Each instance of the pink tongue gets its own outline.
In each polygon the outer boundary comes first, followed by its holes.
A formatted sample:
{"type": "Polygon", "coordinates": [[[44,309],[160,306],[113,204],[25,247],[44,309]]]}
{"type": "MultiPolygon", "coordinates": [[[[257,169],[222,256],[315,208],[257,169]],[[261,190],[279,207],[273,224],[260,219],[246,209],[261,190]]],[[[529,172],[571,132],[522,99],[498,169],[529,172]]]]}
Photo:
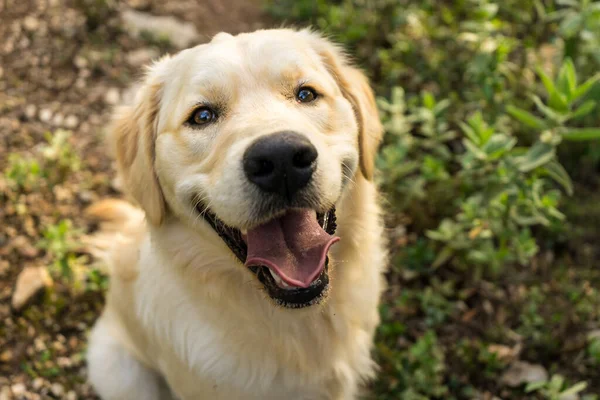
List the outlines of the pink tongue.
{"type": "Polygon", "coordinates": [[[314,211],[308,210],[290,210],[283,216],[249,230],[246,238],[248,251],[245,266],[267,266],[281,277],[288,285],[306,288],[317,278],[324,268],[328,250],[339,238],[330,235],[323,230],[316,219],[314,211]]]}

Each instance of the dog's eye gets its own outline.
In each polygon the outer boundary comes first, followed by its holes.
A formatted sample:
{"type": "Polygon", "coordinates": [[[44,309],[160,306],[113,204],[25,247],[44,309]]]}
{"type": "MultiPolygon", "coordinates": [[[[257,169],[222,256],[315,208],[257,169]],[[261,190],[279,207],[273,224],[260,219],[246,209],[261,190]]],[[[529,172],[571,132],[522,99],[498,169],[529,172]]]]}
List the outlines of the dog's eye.
{"type": "Polygon", "coordinates": [[[198,126],[205,125],[212,122],[216,119],[216,113],[209,107],[204,106],[200,107],[193,112],[187,122],[191,125],[198,126]]]}
{"type": "Polygon", "coordinates": [[[301,87],[298,91],[296,97],[299,103],[309,103],[317,99],[317,94],[315,90],[309,87],[301,87]]]}

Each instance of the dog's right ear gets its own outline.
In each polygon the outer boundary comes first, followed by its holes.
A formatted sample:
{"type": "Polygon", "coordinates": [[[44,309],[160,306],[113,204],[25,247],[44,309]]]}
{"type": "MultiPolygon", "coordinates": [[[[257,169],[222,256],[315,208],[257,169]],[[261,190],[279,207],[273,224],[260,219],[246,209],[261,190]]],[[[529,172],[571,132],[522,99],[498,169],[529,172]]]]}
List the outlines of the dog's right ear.
{"type": "Polygon", "coordinates": [[[122,180],[124,191],[134,199],[141,207],[145,211],[147,220],[154,225],[160,225],[165,217],[166,205],[155,170],[155,142],[157,134],[157,117],[159,108],[162,85],[151,81],[149,76],[137,95],[133,105],[125,106],[118,110],[110,131],[111,140],[118,167],[118,172],[122,180]]]}

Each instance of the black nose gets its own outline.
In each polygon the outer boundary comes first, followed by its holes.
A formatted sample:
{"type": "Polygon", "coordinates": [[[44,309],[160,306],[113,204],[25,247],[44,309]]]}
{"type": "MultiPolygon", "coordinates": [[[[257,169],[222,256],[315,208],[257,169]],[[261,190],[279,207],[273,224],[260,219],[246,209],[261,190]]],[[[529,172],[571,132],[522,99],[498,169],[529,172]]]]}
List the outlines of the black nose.
{"type": "Polygon", "coordinates": [[[281,132],[262,137],[254,142],[245,152],[243,160],[244,171],[248,179],[264,191],[279,194],[289,199],[301,189],[307,185],[313,174],[318,153],[316,149],[307,138],[297,133],[291,132],[281,132]]]}

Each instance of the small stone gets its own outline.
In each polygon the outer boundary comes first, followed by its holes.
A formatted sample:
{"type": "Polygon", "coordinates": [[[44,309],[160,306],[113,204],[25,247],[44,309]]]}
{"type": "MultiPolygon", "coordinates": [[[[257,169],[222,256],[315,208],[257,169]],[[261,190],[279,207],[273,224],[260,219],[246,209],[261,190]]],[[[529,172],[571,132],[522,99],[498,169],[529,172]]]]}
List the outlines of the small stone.
{"type": "Polygon", "coordinates": [[[68,115],[65,120],[64,122],[64,126],[69,129],[73,129],[77,127],[79,123],[79,119],[74,115],[68,115]]]}
{"type": "Polygon", "coordinates": [[[521,344],[519,344],[513,348],[511,347],[499,344],[490,344],[487,349],[489,353],[495,354],[498,359],[499,360],[505,363],[511,362],[517,358],[521,350],[521,344]]]}
{"type": "Polygon", "coordinates": [[[600,340],[600,329],[596,329],[589,332],[587,336],[589,341],[594,340],[600,340]]]}
{"type": "Polygon", "coordinates": [[[534,382],[545,381],[548,379],[548,374],[546,370],[543,366],[536,364],[531,364],[527,362],[517,361],[510,366],[506,372],[502,375],[501,380],[502,383],[510,387],[517,387],[523,384],[526,384],[534,382]]]}
{"type": "Polygon", "coordinates": [[[159,52],[154,49],[150,48],[142,48],[129,52],[126,56],[126,60],[130,65],[138,67],[147,64],[154,59],[158,58],[159,52]]]}
{"type": "Polygon", "coordinates": [[[67,357],[58,357],[56,361],[57,365],[62,368],[67,368],[72,367],[73,363],[71,359],[67,357]]]}
{"type": "Polygon", "coordinates": [[[12,400],[13,398],[10,387],[6,386],[5,386],[1,388],[0,389],[0,400],[12,400]]]}
{"type": "Polygon", "coordinates": [[[11,302],[12,306],[15,310],[20,310],[25,305],[39,292],[47,286],[51,285],[51,279],[48,274],[48,273],[44,267],[27,267],[22,270],[17,279],[11,302]]]}
{"type": "Polygon", "coordinates": [[[121,15],[125,29],[133,35],[139,36],[144,32],[148,32],[153,36],[159,38],[164,38],[177,47],[181,49],[198,43],[200,36],[193,23],[183,21],[173,17],[157,16],[147,13],[130,10],[126,10],[121,15]]]}
{"type": "Polygon", "coordinates": [[[1,353],[0,354],[0,362],[7,363],[13,359],[13,352],[10,350],[6,350],[1,353]]]}
{"type": "Polygon", "coordinates": [[[89,203],[96,199],[96,194],[95,196],[94,192],[88,190],[84,190],[80,192],[79,192],[78,196],[80,200],[86,203],[89,203]]]}
{"type": "Polygon", "coordinates": [[[39,20],[33,16],[28,16],[24,19],[23,24],[24,26],[27,31],[32,32],[38,29],[40,24],[39,20]]]}
{"type": "Polygon", "coordinates": [[[34,347],[36,351],[41,352],[42,352],[48,349],[44,341],[39,337],[38,337],[34,339],[34,347]]]}
{"type": "Polygon", "coordinates": [[[81,56],[76,56],[74,60],[74,64],[78,69],[82,69],[87,67],[88,65],[88,60],[81,56]]]}
{"type": "Polygon", "coordinates": [[[0,65],[0,78],[2,78],[4,74],[4,71],[2,67],[0,65]]]}
{"type": "Polygon", "coordinates": [[[26,391],[26,386],[22,383],[16,383],[18,384],[13,384],[11,387],[13,394],[18,396],[23,395],[26,391]]]}
{"type": "Polygon", "coordinates": [[[64,121],[64,117],[62,114],[58,113],[56,114],[55,114],[52,120],[52,124],[55,126],[62,126],[62,125],[64,121]]]}
{"type": "Polygon", "coordinates": [[[129,0],[128,5],[134,9],[138,10],[143,9],[147,9],[149,6],[150,8],[150,1],[148,0],[129,0]]]}
{"type": "Polygon", "coordinates": [[[61,384],[57,383],[53,383],[51,387],[51,390],[54,395],[57,396],[61,397],[64,393],[64,388],[61,384]]]}
{"type": "Polygon", "coordinates": [[[19,235],[12,240],[10,242],[11,247],[17,250],[19,254],[25,257],[32,258],[38,255],[38,249],[32,245],[30,241],[27,237],[23,235],[19,235]]]}
{"type": "Polygon", "coordinates": [[[44,379],[39,377],[38,377],[34,379],[32,383],[32,386],[34,390],[39,391],[44,385],[44,379]]]}
{"type": "Polygon", "coordinates": [[[34,118],[37,113],[37,108],[34,104],[30,104],[26,106],[25,111],[25,116],[30,120],[34,118]]]}
{"type": "Polygon", "coordinates": [[[109,105],[117,105],[120,99],[120,94],[117,88],[111,88],[105,93],[104,98],[105,102],[109,105]]]}
{"type": "Polygon", "coordinates": [[[41,122],[48,123],[52,118],[53,114],[51,110],[49,109],[42,109],[39,114],[39,118],[41,122]]]}
{"type": "Polygon", "coordinates": [[[69,391],[66,395],[65,399],[68,400],[76,400],[78,399],[77,394],[73,391],[69,391]]]}

